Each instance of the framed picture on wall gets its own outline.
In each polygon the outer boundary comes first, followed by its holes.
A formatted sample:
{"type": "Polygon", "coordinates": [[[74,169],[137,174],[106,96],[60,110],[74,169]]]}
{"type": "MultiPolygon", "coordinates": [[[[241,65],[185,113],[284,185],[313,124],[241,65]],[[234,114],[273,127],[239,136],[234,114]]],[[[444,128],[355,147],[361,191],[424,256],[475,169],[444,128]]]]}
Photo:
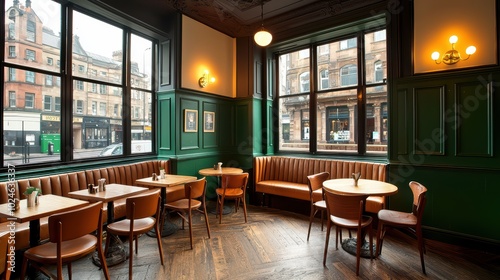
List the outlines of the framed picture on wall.
{"type": "Polygon", "coordinates": [[[215,112],[205,111],[204,112],[204,132],[215,132],[215,112]]]}
{"type": "Polygon", "coordinates": [[[184,132],[197,132],[198,128],[198,122],[197,124],[198,116],[198,112],[197,110],[185,109],[184,114],[184,132]]]}

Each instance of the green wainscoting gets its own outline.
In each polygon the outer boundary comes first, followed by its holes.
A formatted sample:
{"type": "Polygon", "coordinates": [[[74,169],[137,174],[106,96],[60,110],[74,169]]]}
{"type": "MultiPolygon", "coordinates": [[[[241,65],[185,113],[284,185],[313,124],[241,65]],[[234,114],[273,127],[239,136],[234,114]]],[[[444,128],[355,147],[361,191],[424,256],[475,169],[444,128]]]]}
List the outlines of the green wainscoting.
{"type": "Polygon", "coordinates": [[[390,208],[406,211],[410,211],[411,195],[408,185],[409,181],[414,180],[424,184],[429,190],[427,207],[424,216],[424,224],[428,235],[446,239],[464,239],[500,245],[499,200],[500,192],[500,154],[493,152],[500,149],[500,129],[493,130],[500,122],[500,114],[494,112],[500,105],[500,98],[493,96],[500,91],[500,75],[498,71],[471,70],[466,72],[443,73],[400,79],[393,84],[395,89],[391,95],[389,160],[390,166],[390,181],[398,185],[400,192],[390,198],[390,208]]]}

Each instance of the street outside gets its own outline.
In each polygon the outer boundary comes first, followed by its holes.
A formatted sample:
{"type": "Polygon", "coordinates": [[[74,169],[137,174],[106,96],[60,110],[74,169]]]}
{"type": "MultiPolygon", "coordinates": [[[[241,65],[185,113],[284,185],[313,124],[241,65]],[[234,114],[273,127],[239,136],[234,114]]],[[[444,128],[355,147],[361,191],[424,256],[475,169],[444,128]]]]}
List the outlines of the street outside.
{"type": "MultiPolygon", "coordinates": [[[[26,164],[32,164],[46,162],[56,162],[60,160],[60,153],[55,153],[51,155],[44,153],[31,153],[28,155],[23,154],[4,154],[4,166],[7,166],[8,164],[16,166],[26,164]]],[[[75,160],[89,158],[94,158],[98,157],[99,153],[104,148],[98,148],[94,149],[78,149],[74,150],[73,156],[75,160]]]]}

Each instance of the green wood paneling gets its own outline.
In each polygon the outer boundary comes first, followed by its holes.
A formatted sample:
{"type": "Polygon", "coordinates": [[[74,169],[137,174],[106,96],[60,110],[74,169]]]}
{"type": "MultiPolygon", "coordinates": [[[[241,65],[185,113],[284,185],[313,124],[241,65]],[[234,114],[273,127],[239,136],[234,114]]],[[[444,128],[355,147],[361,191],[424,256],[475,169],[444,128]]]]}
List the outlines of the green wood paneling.
{"type": "Polygon", "coordinates": [[[217,104],[213,102],[205,102],[205,100],[202,104],[202,109],[203,121],[201,126],[203,139],[203,148],[205,149],[210,148],[214,148],[218,147],[218,135],[220,135],[221,134],[217,132],[223,128],[218,125],[219,118],[221,117],[217,112],[217,104]],[[213,128],[214,132],[206,132],[204,129],[205,116],[205,112],[213,112],[214,114],[214,121],[213,119],[214,126],[213,128]]]}
{"type": "Polygon", "coordinates": [[[173,130],[171,124],[172,124],[172,120],[171,116],[172,112],[172,98],[166,99],[158,99],[158,112],[157,117],[158,131],[157,136],[158,134],[158,149],[159,153],[173,150],[172,149],[172,140],[173,130]]]}
{"type": "Polygon", "coordinates": [[[456,154],[459,156],[492,156],[493,148],[493,131],[493,118],[491,85],[483,86],[479,81],[466,83],[458,83],[456,86],[456,135],[457,143],[456,154]]]}
{"type": "Polygon", "coordinates": [[[414,89],[414,101],[413,105],[414,111],[414,137],[413,148],[415,153],[442,155],[444,154],[444,87],[438,86],[434,87],[420,87],[414,89]]]}
{"type": "Polygon", "coordinates": [[[192,150],[200,148],[200,124],[202,123],[202,119],[199,109],[201,105],[198,100],[191,98],[181,98],[179,104],[180,112],[180,116],[178,116],[177,120],[180,120],[179,126],[180,134],[180,143],[179,150],[192,150]],[[197,127],[196,132],[185,132],[186,114],[187,110],[195,110],[197,113],[197,117],[196,119],[197,123],[197,127]]]}

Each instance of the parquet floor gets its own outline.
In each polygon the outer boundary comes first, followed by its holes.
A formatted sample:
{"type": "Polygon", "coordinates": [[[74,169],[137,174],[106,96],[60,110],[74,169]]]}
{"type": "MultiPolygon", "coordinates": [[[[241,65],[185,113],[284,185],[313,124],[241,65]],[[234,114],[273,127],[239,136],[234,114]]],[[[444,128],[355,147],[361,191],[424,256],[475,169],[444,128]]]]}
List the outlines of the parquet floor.
{"type": "MultiPolygon", "coordinates": [[[[322,263],[325,238],[325,231],[321,231],[319,219],[313,224],[310,240],[306,241],[307,235],[308,217],[293,213],[253,206],[248,206],[248,223],[244,223],[242,210],[224,216],[220,225],[214,214],[209,215],[212,239],[208,239],[202,215],[196,215],[194,226],[194,250],[189,249],[189,232],[187,228],[163,239],[165,265],[161,266],[155,239],[144,235],[139,240],[139,254],[134,256],[134,279],[288,279],[355,279],[355,257],[341,249],[335,251],[335,235],[333,229],[325,268],[322,263]]],[[[397,231],[389,232],[385,240],[382,255],[375,260],[361,259],[359,279],[500,279],[500,255],[482,253],[428,241],[425,259],[427,275],[422,274],[418,252],[412,239],[397,231]]],[[[73,279],[104,279],[102,272],[93,265],[89,256],[73,263],[73,279]]],[[[128,261],[109,268],[111,279],[128,279],[128,261]]],[[[180,225],[180,220],[172,216],[172,220],[180,225]]]]}

